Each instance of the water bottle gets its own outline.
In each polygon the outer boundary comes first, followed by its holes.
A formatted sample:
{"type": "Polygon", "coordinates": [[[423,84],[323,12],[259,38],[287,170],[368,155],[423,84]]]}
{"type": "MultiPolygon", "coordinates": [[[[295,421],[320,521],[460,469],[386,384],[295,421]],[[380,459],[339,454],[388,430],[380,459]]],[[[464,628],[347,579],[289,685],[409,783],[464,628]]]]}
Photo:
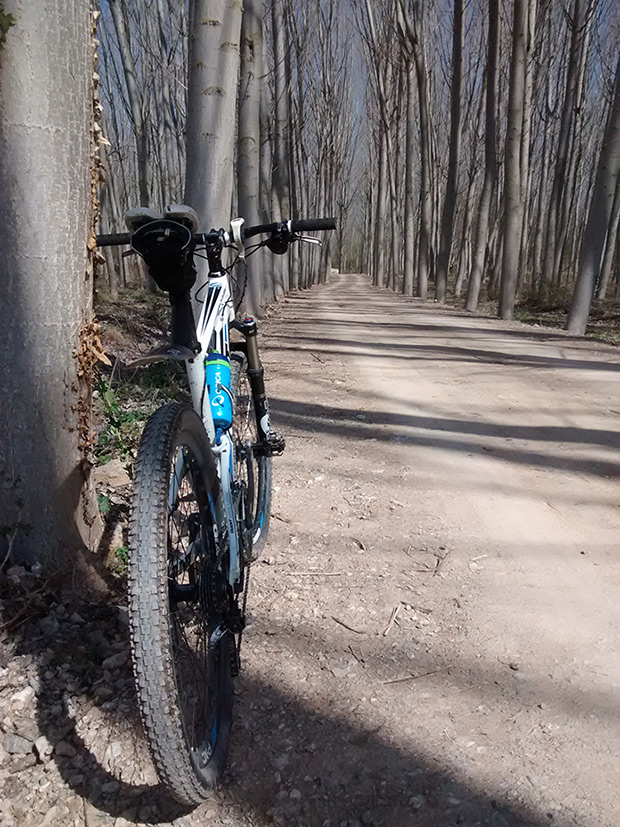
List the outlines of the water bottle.
{"type": "Polygon", "coordinates": [[[232,420],[231,369],[229,359],[224,355],[214,352],[208,355],[205,363],[207,388],[215,430],[225,430],[231,426],[232,420]]]}

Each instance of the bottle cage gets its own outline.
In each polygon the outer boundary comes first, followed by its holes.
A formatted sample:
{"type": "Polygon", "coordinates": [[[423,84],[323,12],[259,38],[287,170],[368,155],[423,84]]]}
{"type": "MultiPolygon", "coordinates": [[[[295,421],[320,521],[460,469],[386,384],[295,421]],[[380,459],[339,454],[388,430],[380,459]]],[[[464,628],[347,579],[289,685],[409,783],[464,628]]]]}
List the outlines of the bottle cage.
{"type": "Polygon", "coordinates": [[[131,241],[133,249],[144,259],[150,274],[160,289],[173,293],[185,293],[192,287],[196,278],[196,272],[193,261],[192,233],[189,228],[175,221],[162,219],[146,223],[133,234],[131,241]]]}

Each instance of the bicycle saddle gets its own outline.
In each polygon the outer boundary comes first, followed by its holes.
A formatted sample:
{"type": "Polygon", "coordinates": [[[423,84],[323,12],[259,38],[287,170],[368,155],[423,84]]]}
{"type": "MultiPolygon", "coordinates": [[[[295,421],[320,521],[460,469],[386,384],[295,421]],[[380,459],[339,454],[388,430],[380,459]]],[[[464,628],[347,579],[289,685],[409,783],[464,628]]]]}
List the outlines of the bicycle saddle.
{"type": "Polygon", "coordinates": [[[186,205],[171,204],[165,206],[163,212],[147,207],[138,207],[132,208],[125,213],[124,219],[128,230],[133,233],[145,225],[154,221],[165,219],[179,223],[188,228],[192,234],[197,232],[199,224],[198,216],[194,209],[186,205]]]}
{"type": "Polygon", "coordinates": [[[124,218],[127,229],[133,233],[143,226],[153,221],[160,220],[164,217],[162,212],[146,207],[136,207],[128,210],[125,214],[124,218]]]}
{"type": "Polygon", "coordinates": [[[198,232],[199,219],[197,214],[194,209],[186,205],[171,204],[164,207],[164,218],[180,223],[187,227],[193,233],[198,232]]]}

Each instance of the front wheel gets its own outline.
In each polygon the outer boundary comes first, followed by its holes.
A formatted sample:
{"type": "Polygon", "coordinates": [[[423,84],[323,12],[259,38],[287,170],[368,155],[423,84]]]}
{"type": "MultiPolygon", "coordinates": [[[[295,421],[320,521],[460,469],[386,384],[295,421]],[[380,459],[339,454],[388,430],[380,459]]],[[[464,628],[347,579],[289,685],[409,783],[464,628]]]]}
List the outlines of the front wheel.
{"type": "Polygon", "coordinates": [[[227,756],[232,716],[232,669],[236,654],[233,633],[227,629],[226,616],[233,602],[227,579],[228,560],[226,522],[223,516],[216,466],[203,424],[191,408],[173,403],[158,410],[148,421],[139,447],[136,465],[129,540],[129,615],[136,686],[146,736],[159,777],[172,794],[182,804],[195,805],[209,798],[227,756]]]}

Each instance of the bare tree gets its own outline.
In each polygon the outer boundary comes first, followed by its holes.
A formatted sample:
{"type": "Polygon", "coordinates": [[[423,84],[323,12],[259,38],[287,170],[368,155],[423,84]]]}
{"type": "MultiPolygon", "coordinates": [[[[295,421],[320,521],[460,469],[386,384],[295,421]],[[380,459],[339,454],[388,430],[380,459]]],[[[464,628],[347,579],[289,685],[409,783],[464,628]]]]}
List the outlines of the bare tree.
{"type": "Polygon", "coordinates": [[[568,332],[581,335],[585,333],[592,300],[599,274],[606,236],[610,225],[614,199],[620,174],[620,58],[618,58],[614,93],[607,121],[603,143],[598,165],[580,257],[578,275],[567,325],[568,332]]]}
{"type": "Polygon", "coordinates": [[[463,34],[464,0],[454,0],[451,96],[451,120],[449,150],[448,175],[441,224],[441,232],[436,277],[436,299],[440,302],[445,302],[447,290],[448,274],[452,245],[454,217],[456,205],[460,146],[461,140],[461,99],[463,52],[463,34]]]}
{"type": "Polygon", "coordinates": [[[503,245],[501,279],[501,292],[499,312],[503,319],[513,319],[522,224],[522,208],[521,146],[523,131],[523,123],[525,88],[526,45],[528,16],[528,0],[515,0],[513,16],[512,51],[510,74],[510,85],[504,171],[503,245]]]}
{"type": "MultiPolygon", "coordinates": [[[[260,87],[262,74],[263,52],[262,3],[258,0],[245,0],[242,19],[241,40],[241,57],[238,124],[237,186],[239,214],[250,224],[260,223],[260,87]]],[[[263,301],[261,252],[248,259],[247,265],[248,290],[246,306],[251,313],[258,314],[263,301]]]]}
{"type": "Polygon", "coordinates": [[[472,254],[472,270],[468,284],[466,303],[466,309],[473,312],[477,309],[480,287],[482,280],[488,241],[489,218],[492,200],[497,180],[497,147],[496,143],[497,123],[497,99],[499,52],[499,0],[489,0],[489,11],[486,83],[485,148],[485,171],[472,254]]]}

